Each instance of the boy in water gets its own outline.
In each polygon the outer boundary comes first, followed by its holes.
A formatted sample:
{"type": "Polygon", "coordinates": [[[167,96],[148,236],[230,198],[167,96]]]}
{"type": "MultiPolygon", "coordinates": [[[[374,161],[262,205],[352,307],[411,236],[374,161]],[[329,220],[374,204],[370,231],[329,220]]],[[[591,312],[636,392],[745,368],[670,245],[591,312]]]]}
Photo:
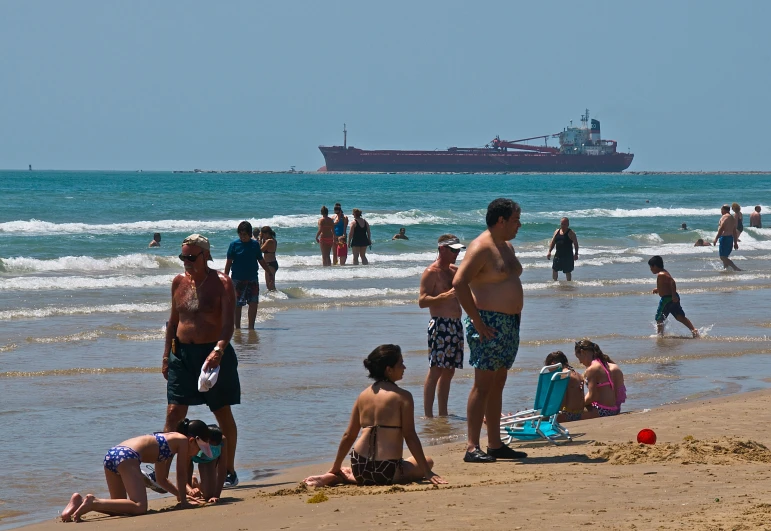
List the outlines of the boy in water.
{"type": "Polygon", "coordinates": [[[657,287],[653,289],[652,293],[657,294],[661,297],[655,318],[657,323],[657,330],[659,335],[663,337],[664,329],[664,322],[668,315],[672,314],[676,320],[687,326],[692,333],[694,338],[700,337],[698,331],[686,316],[680,304],[680,299],[676,289],[676,282],[670,274],[664,267],[662,256],[655,255],[648,262],[651,272],[657,276],[657,287]]]}

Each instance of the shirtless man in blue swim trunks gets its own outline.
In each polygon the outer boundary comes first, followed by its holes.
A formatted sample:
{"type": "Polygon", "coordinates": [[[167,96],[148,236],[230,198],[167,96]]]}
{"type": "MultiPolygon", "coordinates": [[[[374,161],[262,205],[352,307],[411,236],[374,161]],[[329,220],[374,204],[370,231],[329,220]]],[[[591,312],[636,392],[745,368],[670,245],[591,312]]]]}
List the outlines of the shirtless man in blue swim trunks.
{"type": "Polygon", "coordinates": [[[465,320],[467,340],[470,351],[469,364],[475,369],[474,382],[467,404],[468,440],[464,462],[490,463],[498,459],[519,459],[528,455],[505,446],[500,437],[500,420],[502,408],[502,396],[507,377],[507,372],[513,365],[518,350],[520,317],[523,305],[523,290],[520,278],[523,269],[509,240],[514,239],[520,227],[521,207],[511,199],[499,198],[489,204],[486,217],[487,230],[470,243],[464,258],[453,281],[456,296],[467,315],[465,320]],[[486,416],[488,447],[486,453],[480,449],[480,433],[486,416]]]}
{"type": "Polygon", "coordinates": [[[680,298],[677,292],[676,282],[668,271],[664,267],[662,256],[655,255],[648,262],[651,272],[657,276],[657,287],[653,289],[652,293],[660,295],[660,301],[655,318],[657,323],[657,329],[658,335],[663,336],[664,330],[664,321],[670,314],[674,316],[676,320],[680,322],[690,330],[694,338],[698,338],[699,334],[697,330],[686,316],[680,302],[680,298]]]}
{"type": "Polygon", "coordinates": [[[719,255],[725,269],[731,268],[736,271],[742,271],[728,258],[733,249],[738,249],[738,234],[736,221],[730,213],[730,205],[723,205],[721,208],[721,218],[719,222],[718,231],[714,240],[713,244],[717,245],[719,239],[719,255]]]}

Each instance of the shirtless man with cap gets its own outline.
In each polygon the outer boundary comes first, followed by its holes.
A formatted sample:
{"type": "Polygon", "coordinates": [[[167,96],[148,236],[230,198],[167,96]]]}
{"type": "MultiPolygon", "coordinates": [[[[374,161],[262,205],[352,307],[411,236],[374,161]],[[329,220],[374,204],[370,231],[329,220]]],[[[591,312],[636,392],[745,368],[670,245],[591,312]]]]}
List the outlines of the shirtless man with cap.
{"type": "Polygon", "coordinates": [[[467,315],[465,320],[467,341],[470,349],[469,364],[475,369],[474,382],[467,404],[468,440],[464,461],[479,463],[493,462],[497,459],[514,459],[526,457],[527,453],[516,451],[502,443],[500,436],[500,420],[502,408],[502,396],[507,377],[507,372],[513,365],[518,350],[520,318],[523,305],[523,289],[520,279],[523,269],[509,240],[514,239],[520,227],[521,207],[511,199],[499,198],[489,204],[486,216],[487,230],[470,243],[453,282],[456,296],[467,315]],[[486,416],[488,446],[486,453],[479,447],[482,424],[486,416]]]}
{"type": "Polygon", "coordinates": [[[452,283],[458,268],[454,265],[461,249],[465,248],[456,236],[451,234],[444,234],[438,238],[438,257],[422,274],[420,285],[419,306],[430,310],[431,317],[428,327],[429,369],[424,385],[424,411],[426,417],[433,417],[433,404],[438,384],[438,416],[448,416],[447,405],[451,382],[456,369],[463,367],[464,342],[463,327],[461,320],[461,307],[456,297],[452,283]]]}
{"type": "Polygon", "coordinates": [[[736,271],[742,271],[728,258],[733,249],[738,249],[738,234],[736,221],[730,213],[730,205],[723,205],[721,208],[721,218],[719,222],[718,231],[714,240],[713,245],[717,245],[719,239],[719,257],[723,264],[725,269],[731,268],[736,271]]]}
{"type": "Polygon", "coordinates": [[[162,360],[162,372],[167,381],[167,409],[165,431],[173,431],[178,422],[186,417],[189,406],[206,404],[213,413],[227,441],[227,473],[225,487],[238,485],[234,464],[237,437],[237,428],[230,406],[240,403],[240,384],[238,375],[236,354],[230,342],[234,329],[235,292],[231,278],[208,267],[207,262],[211,259],[209,239],[199,234],[192,234],[183,241],[180,257],[186,272],[175,277],[172,284],[172,301],[162,360]],[[198,392],[198,378],[203,368],[221,368],[217,382],[208,392],[198,392]]]}

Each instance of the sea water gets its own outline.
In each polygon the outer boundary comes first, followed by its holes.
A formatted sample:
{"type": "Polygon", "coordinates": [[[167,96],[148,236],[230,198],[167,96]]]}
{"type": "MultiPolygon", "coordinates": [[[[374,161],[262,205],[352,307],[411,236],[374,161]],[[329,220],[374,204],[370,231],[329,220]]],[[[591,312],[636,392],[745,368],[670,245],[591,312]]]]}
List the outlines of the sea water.
{"type": "MultiPolygon", "coordinates": [[[[771,328],[771,228],[749,228],[749,216],[758,203],[771,227],[771,175],[559,175],[223,174],[103,172],[0,172],[0,408],[5,446],[1,454],[4,478],[0,485],[0,529],[55,516],[73,491],[106,494],[101,462],[106,449],[126,439],[164,427],[165,383],[159,369],[173,277],[183,271],[178,255],[182,238],[197,231],[210,238],[215,268],[223,269],[227,247],[242,219],[277,232],[278,292],[266,293],[263,277],[256,331],[237,330],[232,341],[238,354],[243,403],[233,409],[239,428],[237,468],[241,480],[258,480],[290,465],[318,463],[322,473],[332,460],[356,396],[368,383],[361,360],[379,343],[398,343],[404,351],[407,370],[402,385],[415,395],[416,417],[422,417],[422,383],[427,370],[426,331],[429,313],[416,307],[420,274],[436,257],[436,237],[451,232],[467,243],[483,231],[487,204],[496,197],[510,197],[522,205],[522,227],[513,243],[523,266],[524,303],[520,350],[503,398],[506,412],[527,408],[532,403],[538,369],[548,352],[562,349],[573,361],[572,342],[588,335],[624,369],[628,390],[626,411],[767,387],[771,328]],[[314,239],[321,205],[331,208],[339,201],[350,218],[352,208],[362,209],[373,230],[370,266],[321,267],[320,250],[314,239]],[[655,279],[646,262],[657,253],[677,281],[684,309],[703,337],[694,341],[685,327],[670,318],[664,339],[655,337],[655,279]],[[693,247],[696,238],[714,239],[722,203],[741,203],[746,229],[732,258],[744,272],[724,272],[714,247],[693,247]],[[568,216],[581,246],[572,282],[553,282],[546,248],[562,216],[568,216]],[[161,248],[146,248],[154,232],[162,233],[161,248]],[[390,239],[403,226],[410,240],[390,239]]],[[[465,405],[474,372],[468,366],[456,372],[449,403],[451,418],[416,420],[424,445],[465,439],[465,405]]],[[[188,417],[214,421],[206,407],[192,407],[188,417]]]]}

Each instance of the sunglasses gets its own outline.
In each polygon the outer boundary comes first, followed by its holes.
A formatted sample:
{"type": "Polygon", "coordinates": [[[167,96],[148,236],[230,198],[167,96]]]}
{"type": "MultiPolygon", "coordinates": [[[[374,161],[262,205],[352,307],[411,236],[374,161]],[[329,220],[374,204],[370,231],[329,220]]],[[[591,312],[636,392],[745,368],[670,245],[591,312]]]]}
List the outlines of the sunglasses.
{"type": "Polygon", "coordinates": [[[447,246],[443,246],[439,248],[443,248],[447,249],[450,252],[454,254],[459,254],[460,250],[461,249],[455,249],[447,246]]]}
{"type": "Polygon", "coordinates": [[[178,256],[180,260],[185,261],[191,262],[195,262],[200,255],[205,254],[202,252],[194,255],[179,254],[178,256]]]}

